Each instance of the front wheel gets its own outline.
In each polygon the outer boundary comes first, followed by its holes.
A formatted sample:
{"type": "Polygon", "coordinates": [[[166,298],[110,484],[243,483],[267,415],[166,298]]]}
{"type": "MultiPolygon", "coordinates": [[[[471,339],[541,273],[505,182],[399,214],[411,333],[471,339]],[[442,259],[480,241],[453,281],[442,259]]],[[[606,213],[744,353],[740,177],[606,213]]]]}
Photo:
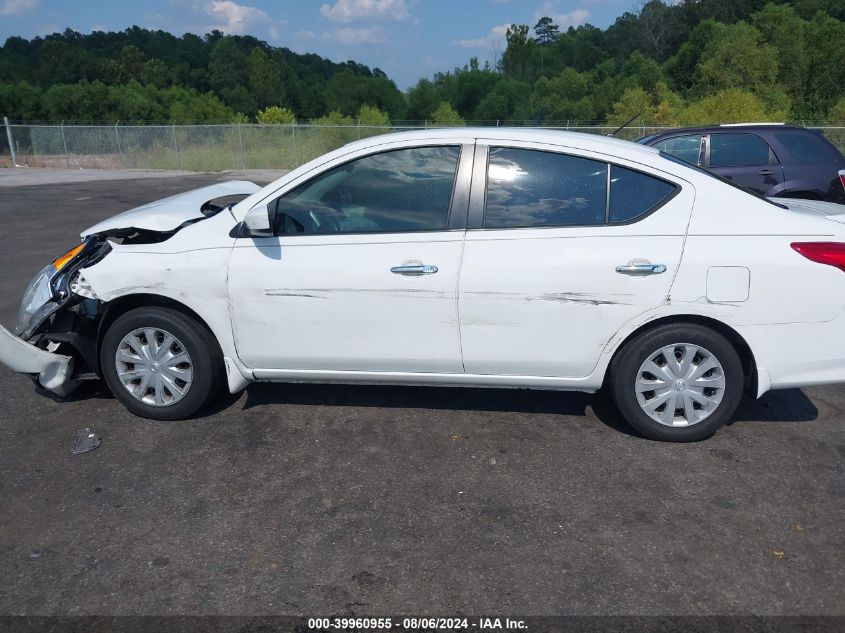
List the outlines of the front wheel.
{"type": "Polygon", "coordinates": [[[728,421],[735,412],[741,400],[743,384],[742,364],[736,350],[726,338],[717,332],[701,325],[680,323],[661,326],[641,334],[627,343],[611,364],[610,392],[622,416],[638,431],[649,438],[666,441],[694,441],[709,437],[728,421]]]}
{"type": "Polygon", "coordinates": [[[112,393],[135,415],[156,420],[177,420],[191,416],[215,395],[222,382],[222,355],[215,339],[203,325],[179,311],[161,307],[142,307],[123,314],[112,323],[104,337],[100,352],[100,362],[103,376],[112,393]]]}

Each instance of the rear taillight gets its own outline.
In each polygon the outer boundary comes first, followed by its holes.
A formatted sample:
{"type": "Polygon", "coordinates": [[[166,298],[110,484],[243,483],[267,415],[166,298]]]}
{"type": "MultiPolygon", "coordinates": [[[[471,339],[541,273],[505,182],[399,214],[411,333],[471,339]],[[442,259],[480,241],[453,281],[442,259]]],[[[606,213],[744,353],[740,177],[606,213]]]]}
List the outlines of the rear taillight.
{"type": "Polygon", "coordinates": [[[845,243],[833,242],[795,242],[790,244],[793,249],[811,261],[836,267],[845,272],[845,243]]]}
{"type": "Polygon", "coordinates": [[[845,187],[845,169],[838,171],[839,179],[844,189],[845,187]]]}

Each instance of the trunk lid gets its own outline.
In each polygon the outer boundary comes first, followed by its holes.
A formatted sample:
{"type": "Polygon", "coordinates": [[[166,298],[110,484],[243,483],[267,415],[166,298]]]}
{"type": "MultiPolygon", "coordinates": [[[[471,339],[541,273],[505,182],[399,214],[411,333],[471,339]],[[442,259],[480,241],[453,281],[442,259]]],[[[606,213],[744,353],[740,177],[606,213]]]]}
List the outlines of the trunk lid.
{"type": "Polygon", "coordinates": [[[840,223],[845,224],[845,205],[829,202],[799,199],[777,198],[777,202],[787,207],[790,211],[816,217],[823,217],[829,220],[840,223]]]}

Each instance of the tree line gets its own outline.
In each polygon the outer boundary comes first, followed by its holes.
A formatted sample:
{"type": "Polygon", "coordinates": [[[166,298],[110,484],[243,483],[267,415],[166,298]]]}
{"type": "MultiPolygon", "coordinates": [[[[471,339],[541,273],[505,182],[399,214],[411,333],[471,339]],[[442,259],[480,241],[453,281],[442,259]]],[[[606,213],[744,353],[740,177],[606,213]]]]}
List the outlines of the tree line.
{"type": "Polygon", "coordinates": [[[339,124],[420,121],[459,125],[465,121],[532,124],[594,121],[621,124],[634,117],[647,124],[669,125],[748,120],[812,120],[845,121],[845,3],[839,0],[684,0],[668,5],[659,0],[649,0],[635,12],[626,12],[605,30],[587,24],[563,31],[547,16],[533,25],[513,24],[507,30],[505,47],[484,65],[473,57],[466,66],[423,79],[403,94],[382,70],[351,61],[335,63],[314,54],[300,54],[270,45],[251,36],[228,36],[216,30],[202,37],[193,34],[177,35],[135,27],[119,32],[80,34],[71,30],[33,39],[10,36],[0,50],[0,113],[19,121],[164,122],[231,122],[288,123],[295,120],[339,124]]]}

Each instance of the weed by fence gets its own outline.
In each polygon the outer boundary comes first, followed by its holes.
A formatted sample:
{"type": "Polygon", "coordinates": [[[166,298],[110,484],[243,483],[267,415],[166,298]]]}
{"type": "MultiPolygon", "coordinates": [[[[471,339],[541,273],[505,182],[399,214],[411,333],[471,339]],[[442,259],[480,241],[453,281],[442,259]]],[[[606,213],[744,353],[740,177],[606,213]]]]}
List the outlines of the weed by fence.
{"type": "MultiPolygon", "coordinates": [[[[421,128],[425,125],[377,126],[358,125],[346,126],[230,124],[224,125],[38,125],[10,124],[0,137],[0,155],[6,153],[10,165],[13,158],[18,165],[44,167],[177,169],[193,171],[218,171],[236,169],[292,169],[326,152],[358,139],[391,132],[421,128]]],[[[841,151],[845,152],[845,126],[806,125],[824,133],[841,151]]],[[[640,125],[623,129],[618,135],[629,140],[673,128],[640,125]]],[[[547,127],[596,134],[609,134],[615,130],[615,126],[597,125],[563,125],[547,127]]]]}

